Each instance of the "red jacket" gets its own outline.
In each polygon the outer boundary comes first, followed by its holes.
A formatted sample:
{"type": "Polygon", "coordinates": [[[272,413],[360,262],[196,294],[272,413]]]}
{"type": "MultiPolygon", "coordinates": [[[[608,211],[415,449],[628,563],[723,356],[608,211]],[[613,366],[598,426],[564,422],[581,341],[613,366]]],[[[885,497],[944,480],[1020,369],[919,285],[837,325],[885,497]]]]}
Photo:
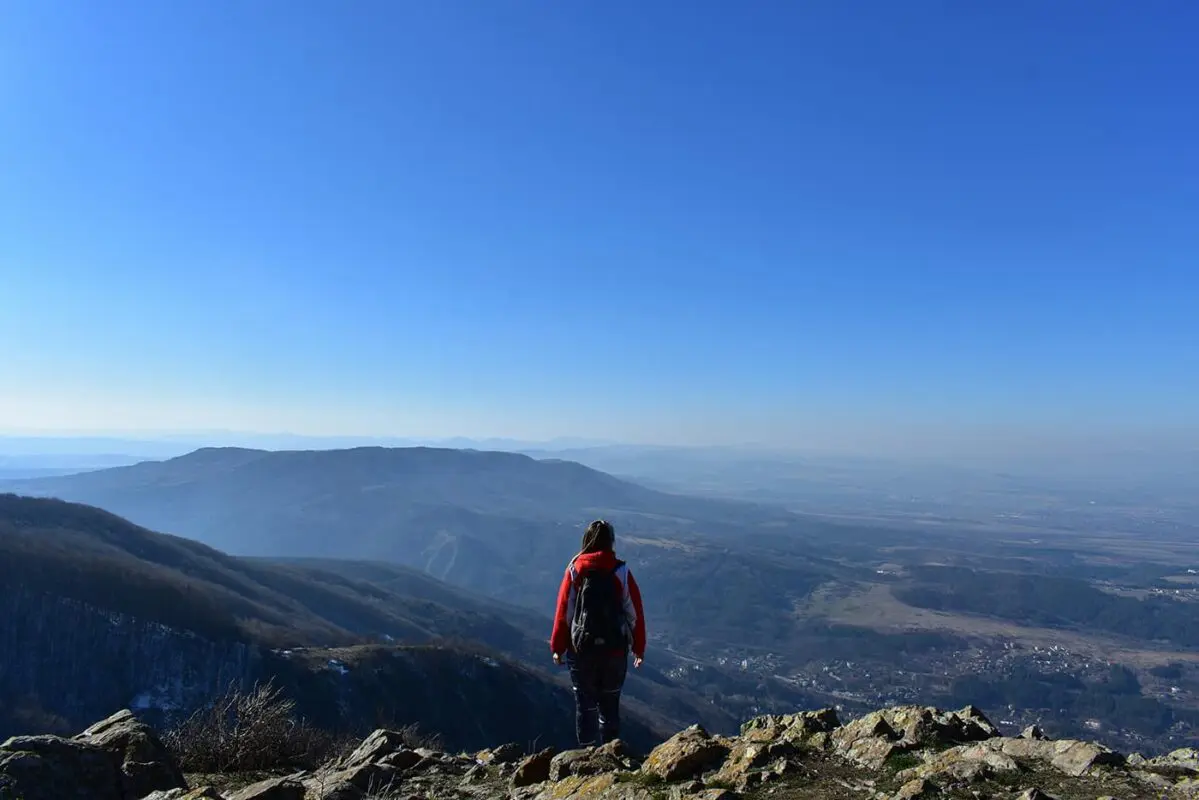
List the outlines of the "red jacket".
{"type": "MultiPolygon", "coordinates": [[[[571,647],[570,621],[573,616],[576,593],[575,582],[580,572],[588,568],[612,569],[618,560],[612,551],[604,551],[576,555],[567,567],[558,593],[555,617],[551,639],[551,652],[564,655],[571,647]]],[[[644,657],[646,645],[646,634],[645,621],[639,588],[627,565],[623,565],[614,573],[614,578],[621,586],[627,625],[626,630],[631,632],[631,650],[636,657],[644,657]]]]}

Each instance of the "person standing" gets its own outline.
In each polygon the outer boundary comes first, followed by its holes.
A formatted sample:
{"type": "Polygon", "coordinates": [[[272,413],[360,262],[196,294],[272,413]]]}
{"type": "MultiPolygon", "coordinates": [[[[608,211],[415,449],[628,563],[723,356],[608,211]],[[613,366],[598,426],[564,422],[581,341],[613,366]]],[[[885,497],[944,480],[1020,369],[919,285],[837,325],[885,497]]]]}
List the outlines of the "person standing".
{"type": "Polygon", "coordinates": [[[576,704],[576,732],[579,746],[584,747],[615,740],[620,734],[620,699],[627,672],[628,656],[631,649],[634,669],[643,663],[646,646],[646,627],[639,588],[627,564],[616,557],[614,527],[606,520],[594,520],[586,529],[579,552],[568,564],[559,589],[550,645],[554,663],[560,665],[565,662],[569,668],[576,704]]]}

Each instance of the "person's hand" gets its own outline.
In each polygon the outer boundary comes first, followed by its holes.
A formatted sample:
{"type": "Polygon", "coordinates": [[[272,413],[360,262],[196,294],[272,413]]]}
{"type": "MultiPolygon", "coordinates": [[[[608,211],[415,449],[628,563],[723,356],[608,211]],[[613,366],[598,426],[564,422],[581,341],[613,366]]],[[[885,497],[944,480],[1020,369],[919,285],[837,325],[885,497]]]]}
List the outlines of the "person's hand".
{"type": "Polygon", "coordinates": [[[554,664],[561,667],[562,661],[562,654],[554,652],[552,656],[554,664]]]}
{"type": "Polygon", "coordinates": [[[635,655],[633,661],[633,666],[635,669],[641,667],[643,663],[643,657],[635,655]]]}

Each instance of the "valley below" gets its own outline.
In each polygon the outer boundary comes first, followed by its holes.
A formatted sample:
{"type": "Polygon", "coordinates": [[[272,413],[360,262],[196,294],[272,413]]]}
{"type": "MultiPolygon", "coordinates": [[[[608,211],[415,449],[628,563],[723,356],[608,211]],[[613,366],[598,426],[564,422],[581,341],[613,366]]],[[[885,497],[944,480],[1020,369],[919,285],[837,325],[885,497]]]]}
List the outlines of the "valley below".
{"type": "MultiPolygon", "coordinates": [[[[1199,741],[1199,592],[1191,542],[1172,526],[1121,532],[1120,517],[1086,530],[1064,530],[1061,518],[1012,521],[929,519],[861,508],[857,514],[795,513],[794,506],[655,490],[558,458],[540,460],[517,454],[416,448],[361,448],[332,452],[207,449],[165,461],[3,484],[1,489],[95,506],[174,537],[169,558],[130,532],[113,557],[122,570],[158,577],[163,561],[202,607],[220,612],[204,616],[209,638],[249,643],[321,715],[340,725],[363,721],[328,710],[366,704],[393,709],[391,720],[453,727],[447,719],[414,704],[395,717],[406,696],[372,688],[360,700],[328,692],[379,653],[335,648],[442,647],[464,654],[468,664],[521,669],[536,690],[534,724],[569,739],[569,701],[564,674],[548,664],[549,616],[558,582],[587,520],[602,516],[616,524],[618,553],[629,561],[645,596],[650,639],[647,664],[626,687],[629,708],[645,742],[698,720],[715,732],[729,732],[754,715],[830,707],[852,714],[892,704],[978,705],[1005,731],[1036,723],[1054,736],[1092,739],[1146,753],[1164,752],[1199,741]],[[306,652],[304,671],[284,666],[306,652]]],[[[12,577],[27,584],[42,573],[38,591],[54,591],[56,562],[37,552],[43,570],[13,570],[12,577]]],[[[114,527],[80,513],[71,523],[77,538],[114,527]]],[[[444,692],[455,692],[445,670],[420,672],[444,692]]],[[[75,598],[104,609],[104,590],[75,598]]],[[[157,622],[194,630],[196,621],[178,617],[157,622]]],[[[124,609],[136,617],[146,606],[134,595],[124,609]]],[[[92,718],[113,710],[87,707],[92,718]]],[[[418,692],[413,676],[399,683],[418,692]]]]}

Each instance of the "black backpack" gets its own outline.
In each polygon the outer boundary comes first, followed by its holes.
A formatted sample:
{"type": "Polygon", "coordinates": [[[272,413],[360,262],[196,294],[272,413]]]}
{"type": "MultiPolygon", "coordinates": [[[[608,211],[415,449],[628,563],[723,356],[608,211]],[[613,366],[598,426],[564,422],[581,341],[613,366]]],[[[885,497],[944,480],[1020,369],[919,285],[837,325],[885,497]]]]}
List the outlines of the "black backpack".
{"type": "Polygon", "coordinates": [[[610,650],[627,649],[628,644],[625,629],[626,620],[620,582],[615,578],[615,571],[625,563],[618,561],[614,569],[590,569],[579,573],[576,583],[577,591],[571,628],[572,645],[577,654],[599,649],[610,650]]]}

